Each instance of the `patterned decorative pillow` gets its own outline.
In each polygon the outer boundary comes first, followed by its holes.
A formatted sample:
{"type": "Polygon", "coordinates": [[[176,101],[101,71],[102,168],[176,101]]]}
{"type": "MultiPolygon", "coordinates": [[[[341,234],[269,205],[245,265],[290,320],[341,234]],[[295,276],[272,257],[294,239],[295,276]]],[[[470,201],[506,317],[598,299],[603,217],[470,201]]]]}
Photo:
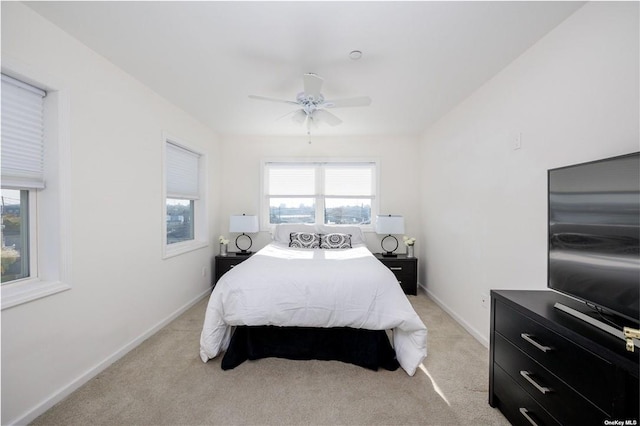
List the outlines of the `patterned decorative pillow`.
{"type": "Polygon", "coordinates": [[[338,233],[320,234],[320,249],[341,249],[352,248],[351,238],[351,234],[338,233]]]}
{"type": "Polygon", "coordinates": [[[305,248],[316,249],[320,247],[320,235],[315,233],[301,232],[291,232],[290,235],[290,240],[289,247],[296,248],[305,248]]]}

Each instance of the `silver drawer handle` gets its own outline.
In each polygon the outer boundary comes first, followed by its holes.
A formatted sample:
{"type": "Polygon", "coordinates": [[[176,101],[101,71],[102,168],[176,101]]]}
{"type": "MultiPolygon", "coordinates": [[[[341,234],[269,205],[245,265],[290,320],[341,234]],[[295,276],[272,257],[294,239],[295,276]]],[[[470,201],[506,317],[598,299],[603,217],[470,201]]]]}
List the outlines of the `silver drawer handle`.
{"type": "Polygon", "coordinates": [[[233,264],[228,266],[231,268],[233,268],[237,265],[233,264]]]}
{"type": "Polygon", "coordinates": [[[552,350],[552,348],[548,346],[544,346],[535,341],[531,338],[531,335],[525,333],[521,333],[521,338],[523,339],[538,349],[545,353],[551,350],[552,350]]]}
{"type": "Polygon", "coordinates": [[[540,385],[531,378],[530,373],[526,371],[522,370],[521,369],[520,374],[522,376],[531,384],[538,390],[543,394],[545,394],[551,392],[551,389],[547,387],[544,387],[540,385]]]}
{"type": "Polygon", "coordinates": [[[401,271],[402,269],[402,267],[390,267],[390,270],[395,271],[401,271]]]}
{"type": "Polygon", "coordinates": [[[528,410],[525,408],[520,407],[519,410],[522,416],[526,418],[532,426],[538,426],[538,425],[531,417],[528,413],[528,410]]]}

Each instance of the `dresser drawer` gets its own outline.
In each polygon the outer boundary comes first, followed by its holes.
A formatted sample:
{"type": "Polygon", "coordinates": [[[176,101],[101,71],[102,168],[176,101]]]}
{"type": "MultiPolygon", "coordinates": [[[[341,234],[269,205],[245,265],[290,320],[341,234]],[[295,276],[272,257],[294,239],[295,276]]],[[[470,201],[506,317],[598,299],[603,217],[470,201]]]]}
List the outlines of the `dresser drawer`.
{"type": "Polygon", "coordinates": [[[544,426],[561,425],[558,421],[543,408],[503,370],[498,366],[494,366],[494,392],[498,399],[498,406],[510,422],[515,426],[530,426],[533,424],[540,426],[544,426]]]}
{"type": "MultiPolygon", "coordinates": [[[[602,424],[603,420],[610,416],[600,410],[547,370],[501,336],[495,335],[495,362],[517,383],[525,390],[543,407],[550,412],[557,413],[558,420],[564,423],[578,422],[582,424],[602,424]]],[[[611,400],[609,406],[613,405],[611,400]]]]}
{"type": "Polygon", "coordinates": [[[590,400],[606,413],[611,413],[613,409],[612,402],[616,396],[604,391],[606,389],[615,389],[615,366],[609,362],[588,351],[500,302],[496,300],[494,317],[495,323],[495,331],[504,337],[534,360],[543,365],[556,376],[563,378],[564,382],[590,400]]]}

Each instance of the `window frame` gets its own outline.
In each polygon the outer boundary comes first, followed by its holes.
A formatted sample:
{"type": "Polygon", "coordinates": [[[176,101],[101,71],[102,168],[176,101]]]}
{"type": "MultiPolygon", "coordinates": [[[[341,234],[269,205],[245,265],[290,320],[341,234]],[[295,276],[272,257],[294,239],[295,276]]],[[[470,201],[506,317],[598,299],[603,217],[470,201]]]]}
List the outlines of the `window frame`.
{"type": "Polygon", "coordinates": [[[47,189],[29,189],[29,201],[30,277],[11,281],[0,286],[1,298],[1,311],[10,308],[71,289],[71,246],[70,231],[71,217],[71,184],[70,101],[70,91],[62,83],[45,72],[16,60],[12,57],[3,55],[2,73],[46,91],[47,95],[44,99],[44,119],[45,161],[44,176],[47,185],[47,189]]]}
{"type": "Polygon", "coordinates": [[[208,203],[207,190],[208,186],[207,171],[207,155],[192,145],[165,132],[162,132],[162,208],[161,212],[162,216],[162,258],[166,259],[196,250],[204,248],[209,246],[208,229],[208,203]],[[193,239],[168,244],[167,236],[167,199],[175,199],[176,197],[169,197],[167,189],[167,144],[173,144],[173,145],[198,155],[198,198],[185,198],[193,201],[193,239]]]}
{"type": "MultiPolygon", "coordinates": [[[[304,166],[314,165],[315,175],[315,194],[294,195],[290,198],[312,198],[315,202],[315,225],[324,225],[326,204],[325,199],[369,198],[369,196],[356,195],[352,196],[336,195],[329,195],[325,194],[324,172],[318,172],[326,166],[336,166],[354,164],[371,164],[374,169],[373,177],[375,181],[372,185],[371,206],[371,223],[364,225],[343,225],[347,226],[359,226],[363,232],[374,232],[373,219],[379,211],[379,180],[380,168],[378,159],[368,158],[288,158],[269,158],[261,160],[261,176],[260,209],[261,215],[260,230],[270,232],[274,231],[275,225],[270,223],[270,196],[267,192],[268,181],[267,176],[268,165],[272,163],[290,164],[292,166],[304,166]]],[[[276,194],[275,198],[285,194],[276,194]]]]}

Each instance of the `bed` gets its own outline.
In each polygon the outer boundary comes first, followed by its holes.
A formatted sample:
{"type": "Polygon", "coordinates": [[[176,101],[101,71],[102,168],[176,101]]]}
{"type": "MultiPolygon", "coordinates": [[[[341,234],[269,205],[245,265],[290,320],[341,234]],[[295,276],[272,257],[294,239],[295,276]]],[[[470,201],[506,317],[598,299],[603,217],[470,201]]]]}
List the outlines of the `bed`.
{"type": "MultiPolygon", "coordinates": [[[[201,337],[200,356],[204,363],[229,349],[234,336],[255,334],[262,343],[272,342],[280,338],[277,333],[284,331],[298,333],[294,339],[303,350],[313,346],[310,342],[321,338],[328,328],[346,333],[342,339],[353,344],[352,350],[362,350],[373,340],[364,340],[355,344],[357,338],[385,339],[380,335],[389,329],[397,362],[411,377],[426,356],[427,330],[389,269],[379,262],[367,248],[361,230],[357,227],[277,225],[272,242],[221,277],[211,294],[207,307],[201,337]]],[[[388,357],[383,343],[378,348],[382,357],[388,357]]],[[[292,356],[293,359],[307,359],[308,353],[301,357],[292,356]]],[[[239,360],[230,360],[227,365],[235,365],[239,360]]],[[[337,339],[333,333],[325,342],[337,339]]],[[[327,347],[321,343],[316,346],[320,349],[327,347]]]]}

